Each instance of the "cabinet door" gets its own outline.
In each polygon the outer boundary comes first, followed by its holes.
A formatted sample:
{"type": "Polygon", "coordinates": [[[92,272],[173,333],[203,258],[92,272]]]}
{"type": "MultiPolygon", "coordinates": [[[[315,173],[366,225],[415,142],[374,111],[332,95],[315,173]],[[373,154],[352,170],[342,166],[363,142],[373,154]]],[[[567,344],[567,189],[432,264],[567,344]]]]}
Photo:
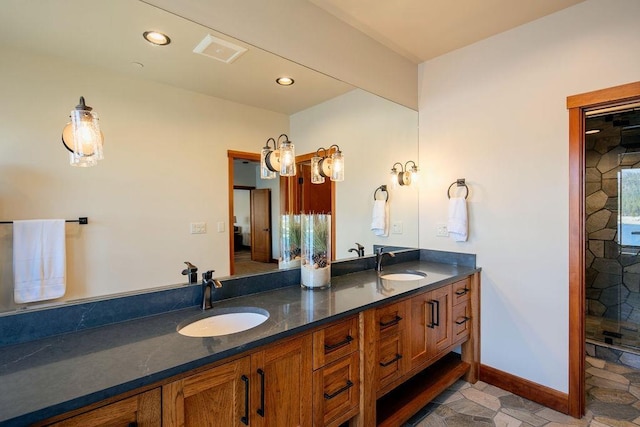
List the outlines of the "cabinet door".
{"type": "Polygon", "coordinates": [[[250,357],[235,360],[201,373],[164,385],[162,391],[163,413],[163,426],[197,427],[214,426],[226,427],[249,425],[249,391],[250,357]]]}
{"type": "Polygon", "coordinates": [[[452,310],[451,287],[450,285],[411,298],[411,311],[410,332],[409,337],[410,361],[411,370],[422,365],[449,347],[452,342],[452,331],[451,320],[452,310]]]}
{"type": "Polygon", "coordinates": [[[445,350],[452,344],[452,295],[450,286],[446,286],[430,292],[429,313],[430,324],[427,325],[429,358],[433,357],[445,350]]]}
{"type": "Polygon", "coordinates": [[[160,389],[158,388],[105,406],[50,425],[58,427],[104,427],[108,426],[113,427],[128,427],[134,425],[138,427],[153,427],[161,425],[160,389]]]}
{"type": "Polygon", "coordinates": [[[312,422],[312,343],[311,334],[277,343],[251,355],[252,376],[251,411],[251,426],[311,426],[312,422]]]}

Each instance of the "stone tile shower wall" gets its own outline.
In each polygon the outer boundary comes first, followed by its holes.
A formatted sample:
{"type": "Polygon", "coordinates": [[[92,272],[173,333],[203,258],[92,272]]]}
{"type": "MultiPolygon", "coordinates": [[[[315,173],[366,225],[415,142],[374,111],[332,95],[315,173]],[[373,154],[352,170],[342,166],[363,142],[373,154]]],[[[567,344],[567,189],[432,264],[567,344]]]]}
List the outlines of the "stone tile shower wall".
{"type": "Polygon", "coordinates": [[[586,220],[586,284],[587,314],[634,323],[640,323],[640,257],[620,254],[620,249],[616,239],[618,214],[618,184],[617,173],[620,167],[639,167],[634,165],[640,156],[636,155],[627,156],[620,162],[619,154],[627,153],[627,149],[619,145],[620,137],[595,134],[586,136],[585,158],[586,166],[585,186],[586,204],[585,208],[586,220]]]}

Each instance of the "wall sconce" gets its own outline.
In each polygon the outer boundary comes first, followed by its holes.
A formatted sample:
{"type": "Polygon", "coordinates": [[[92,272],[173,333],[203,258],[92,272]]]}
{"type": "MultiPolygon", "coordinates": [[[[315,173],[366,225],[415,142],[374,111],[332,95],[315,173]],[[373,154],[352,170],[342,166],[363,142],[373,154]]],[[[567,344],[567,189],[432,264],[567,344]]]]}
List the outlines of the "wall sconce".
{"type": "Polygon", "coordinates": [[[99,126],[97,113],[92,112],[92,108],[86,105],[84,99],[81,95],[78,105],[70,113],[71,122],[66,125],[62,133],[62,141],[64,145],[70,152],[70,164],[74,166],[84,167],[88,167],[96,165],[98,160],[103,160],[103,145],[104,137],[99,126]]]}
{"type": "Polygon", "coordinates": [[[325,182],[325,178],[328,177],[333,181],[339,182],[344,180],[344,157],[338,145],[335,144],[330,146],[328,150],[322,147],[321,147],[316,151],[316,155],[311,158],[311,182],[314,184],[321,184],[325,182]],[[326,152],[331,152],[333,147],[335,149],[328,157],[326,152]],[[323,152],[323,156],[320,156],[321,149],[323,152]]]}
{"type": "Polygon", "coordinates": [[[405,163],[404,168],[401,163],[397,162],[392,166],[391,173],[391,182],[393,188],[397,188],[398,185],[403,186],[408,186],[412,184],[417,184],[419,177],[419,169],[414,161],[410,160],[405,163]],[[399,164],[399,170],[395,167],[399,164]],[[409,170],[410,163],[413,165],[409,170]]]}
{"type": "Polygon", "coordinates": [[[279,136],[277,141],[270,137],[261,151],[260,175],[262,179],[272,179],[276,177],[276,172],[279,172],[281,176],[296,176],[295,150],[294,145],[288,138],[287,134],[283,134],[279,136]],[[268,144],[273,141],[273,150],[268,144]],[[284,141],[281,142],[282,137],[284,137],[284,141]]]}

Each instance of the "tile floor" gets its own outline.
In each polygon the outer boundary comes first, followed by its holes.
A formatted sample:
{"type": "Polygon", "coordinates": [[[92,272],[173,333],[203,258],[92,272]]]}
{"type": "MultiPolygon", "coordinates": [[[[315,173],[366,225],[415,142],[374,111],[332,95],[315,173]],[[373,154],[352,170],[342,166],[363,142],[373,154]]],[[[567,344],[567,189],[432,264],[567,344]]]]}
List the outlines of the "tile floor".
{"type": "Polygon", "coordinates": [[[589,357],[586,358],[587,414],[581,419],[575,419],[480,381],[473,385],[460,380],[439,396],[404,426],[429,427],[482,427],[486,426],[513,427],[545,426],[550,427],[573,426],[607,427],[633,427],[640,426],[640,370],[589,357]]]}

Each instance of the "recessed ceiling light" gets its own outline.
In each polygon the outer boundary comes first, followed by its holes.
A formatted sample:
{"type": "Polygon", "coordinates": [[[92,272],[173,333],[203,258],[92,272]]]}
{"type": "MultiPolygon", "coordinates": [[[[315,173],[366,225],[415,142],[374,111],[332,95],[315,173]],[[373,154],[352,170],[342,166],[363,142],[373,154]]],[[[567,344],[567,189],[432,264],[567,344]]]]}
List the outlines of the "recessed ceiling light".
{"type": "Polygon", "coordinates": [[[594,129],[590,130],[588,130],[584,133],[588,135],[599,133],[602,130],[598,129],[594,129]]]}
{"type": "Polygon", "coordinates": [[[293,79],[289,77],[280,77],[276,79],[276,82],[280,85],[285,86],[289,86],[294,84],[294,79],[293,79]]]}
{"type": "Polygon", "coordinates": [[[167,45],[171,42],[170,38],[166,35],[162,33],[154,31],[145,31],[142,36],[149,42],[153,44],[162,46],[167,45]]]}

